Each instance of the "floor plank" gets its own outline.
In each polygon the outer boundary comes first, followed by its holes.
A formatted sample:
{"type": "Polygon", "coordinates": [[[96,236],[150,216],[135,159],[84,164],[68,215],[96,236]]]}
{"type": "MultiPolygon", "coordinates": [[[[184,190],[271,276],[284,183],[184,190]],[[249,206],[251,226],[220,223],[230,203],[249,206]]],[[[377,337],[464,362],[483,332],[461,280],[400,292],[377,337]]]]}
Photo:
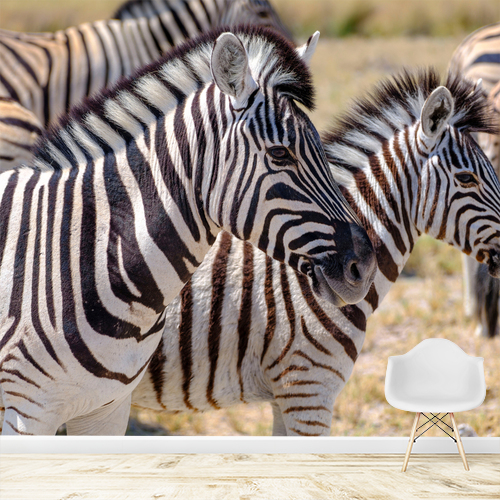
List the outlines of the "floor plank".
{"type": "Polygon", "coordinates": [[[462,498],[472,500],[500,498],[500,455],[468,455],[471,471],[465,472],[459,455],[412,455],[406,473],[400,473],[403,455],[264,454],[156,455],[48,455],[0,455],[0,500],[158,500],[162,499],[197,500],[347,500],[457,500],[462,498]]]}

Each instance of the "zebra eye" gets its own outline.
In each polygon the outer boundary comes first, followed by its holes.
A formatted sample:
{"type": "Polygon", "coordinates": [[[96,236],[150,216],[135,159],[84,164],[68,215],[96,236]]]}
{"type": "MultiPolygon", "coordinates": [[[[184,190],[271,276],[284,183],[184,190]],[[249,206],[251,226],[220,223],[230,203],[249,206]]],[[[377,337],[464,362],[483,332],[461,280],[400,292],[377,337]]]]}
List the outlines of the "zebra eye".
{"type": "Polygon", "coordinates": [[[261,18],[261,19],[265,19],[269,17],[269,13],[267,11],[263,10],[257,12],[257,16],[261,18]]]}
{"type": "Polygon", "coordinates": [[[272,156],[273,159],[283,162],[283,161],[288,162],[293,162],[293,159],[290,153],[286,147],[278,146],[274,147],[272,147],[268,149],[268,153],[272,156]]]}
{"type": "Polygon", "coordinates": [[[460,173],[455,176],[458,181],[462,184],[467,185],[473,184],[477,184],[477,180],[475,176],[473,174],[469,173],[460,173]]]}

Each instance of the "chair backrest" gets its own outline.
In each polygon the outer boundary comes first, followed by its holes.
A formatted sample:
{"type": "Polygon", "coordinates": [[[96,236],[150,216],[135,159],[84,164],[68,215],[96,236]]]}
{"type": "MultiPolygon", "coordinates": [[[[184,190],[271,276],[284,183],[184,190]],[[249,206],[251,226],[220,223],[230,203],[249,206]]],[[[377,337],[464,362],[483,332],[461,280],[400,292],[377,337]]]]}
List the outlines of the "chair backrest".
{"type": "Polygon", "coordinates": [[[477,400],[478,392],[485,392],[485,387],[483,365],[483,358],[469,356],[459,347],[451,341],[444,339],[432,338],[423,341],[406,354],[399,356],[389,356],[388,374],[385,384],[391,384],[391,392],[411,394],[412,398],[455,398],[477,400]]]}

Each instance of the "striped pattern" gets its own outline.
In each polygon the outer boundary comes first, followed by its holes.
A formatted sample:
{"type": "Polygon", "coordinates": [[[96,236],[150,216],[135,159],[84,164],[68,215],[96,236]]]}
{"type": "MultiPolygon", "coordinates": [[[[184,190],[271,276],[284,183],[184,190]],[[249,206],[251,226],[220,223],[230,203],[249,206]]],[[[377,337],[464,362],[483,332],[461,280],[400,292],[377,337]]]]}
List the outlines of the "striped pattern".
{"type": "MultiPolygon", "coordinates": [[[[372,282],[375,263],[372,248],[365,231],[355,225],[350,208],[333,184],[319,136],[297,102],[309,108],[314,104],[310,73],[296,50],[284,38],[267,29],[239,28],[236,35],[218,30],[177,49],[157,63],[84,104],[47,133],[36,148],[34,166],[15,169],[0,175],[0,386],[6,411],[3,434],[51,434],[66,421],[70,432],[85,434],[124,433],[133,389],[137,385],[162,337],[166,308],[195,271],[222,228],[256,245],[262,250],[310,276],[312,282],[331,285],[330,296],[361,300],[372,282]],[[343,255],[362,253],[356,267],[367,276],[353,285],[348,282],[354,265],[349,261],[344,275],[335,274],[344,266],[343,255]]],[[[301,53],[307,60],[316,43],[317,35],[301,53]]]]}
{"type": "Polygon", "coordinates": [[[112,17],[119,20],[138,19],[144,18],[140,25],[143,32],[150,34],[151,44],[163,52],[185,40],[218,26],[234,26],[240,24],[258,25],[274,29],[292,41],[292,34],[284,24],[268,0],[130,0],[120,7],[112,17]]]}
{"type": "Polygon", "coordinates": [[[449,66],[449,71],[461,75],[466,78],[476,81],[481,78],[484,90],[487,96],[500,79],[500,21],[493,24],[480,28],[466,38],[457,48],[453,54],[449,66]]]}
{"type": "MultiPolygon", "coordinates": [[[[161,411],[189,411],[217,409],[244,402],[270,401],[273,406],[273,435],[329,435],[334,402],[350,376],[363,344],[368,316],[376,310],[403,268],[419,235],[425,232],[489,263],[491,270],[498,274],[498,251],[500,247],[500,186],[492,168],[478,147],[467,135],[472,131],[491,131],[484,96],[465,81],[449,78],[446,84],[453,98],[454,110],[436,137],[428,137],[423,131],[422,116],[433,117],[429,95],[440,85],[437,76],[431,72],[418,75],[403,74],[392,82],[384,82],[369,97],[357,102],[335,129],[323,136],[323,142],[334,178],[366,229],[375,247],[378,265],[375,281],[365,299],[358,304],[338,308],[314,294],[307,280],[287,265],[274,261],[249,245],[223,233],[177,299],[167,307],[163,337],[145,376],[134,391],[132,399],[134,405],[161,411]]],[[[441,109],[439,101],[434,109],[441,109]]]]}
{"type": "Polygon", "coordinates": [[[56,118],[86,97],[117,82],[121,77],[130,75],[138,68],[156,59],[163,53],[186,40],[223,24],[248,24],[270,26],[291,38],[290,34],[268,2],[261,0],[134,0],[125,4],[114,16],[118,19],[96,21],[52,33],[22,33],[0,30],[0,96],[8,97],[20,103],[35,115],[44,126],[54,122],[56,118]]]}
{"type": "Polygon", "coordinates": [[[32,155],[31,150],[34,144],[42,132],[42,126],[34,114],[12,99],[0,97],[0,172],[14,167],[31,160],[32,155]]]}
{"type": "MultiPolygon", "coordinates": [[[[450,62],[450,69],[457,72],[474,81],[481,79],[484,91],[489,97],[490,101],[496,109],[497,116],[500,116],[500,103],[498,95],[500,91],[500,22],[481,28],[466,38],[455,51],[450,62]]],[[[492,278],[488,276],[487,270],[475,261],[464,256],[462,260],[464,277],[464,311],[466,316],[474,318],[478,325],[475,333],[487,337],[492,337],[498,334],[498,290],[500,285],[492,278]]],[[[490,160],[498,175],[500,173],[499,134],[490,134],[478,133],[476,139],[490,160]]]]}
{"type": "MultiPolygon", "coordinates": [[[[499,334],[499,303],[500,281],[490,276],[485,266],[467,257],[463,259],[464,269],[464,302],[466,313],[474,318],[477,323],[476,334],[484,337],[491,338],[499,334]]],[[[478,143],[491,162],[497,175],[500,176],[500,132],[494,134],[481,133],[477,134],[478,143]]],[[[500,80],[489,94],[489,99],[493,107],[498,122],[500,122],[500,80]]]]}

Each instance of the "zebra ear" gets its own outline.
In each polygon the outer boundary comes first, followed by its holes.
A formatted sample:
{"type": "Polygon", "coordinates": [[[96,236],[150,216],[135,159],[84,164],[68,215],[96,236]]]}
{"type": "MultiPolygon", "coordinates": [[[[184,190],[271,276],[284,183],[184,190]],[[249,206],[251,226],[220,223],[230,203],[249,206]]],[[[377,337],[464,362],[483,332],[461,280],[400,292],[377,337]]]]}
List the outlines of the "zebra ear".
{"type": "Polygon", "coordinates": [[[307,41],[304,45],[296,48],[297,53],[306,64],[309,65],[312,57],[316,49],[317,44],[319,39],[320,33],[319,31],[316,31],[307,41]]]}
{"type": "Polygon", "coordinates": [[[445,86],[440,86],[434,90],[424,103],[421,113],[421,124],[423,133],[430,138],[435,138],[439,137],[446,126],[454,110],[454,100],[449,90],[445,86]]]}
{"type": "Polygon", "coordinates": [[[248,56],[244,46],[238,38],[232,33],[226,32],[219,36],[214,45],[211,58],[211,70],[214,81],[222,93],[231,97],[233,102],[233,106],[237,109],[245,107],[249,96],[257,89],[257,85],[252,76],[250,70],[248,63],[248,56]]]}

